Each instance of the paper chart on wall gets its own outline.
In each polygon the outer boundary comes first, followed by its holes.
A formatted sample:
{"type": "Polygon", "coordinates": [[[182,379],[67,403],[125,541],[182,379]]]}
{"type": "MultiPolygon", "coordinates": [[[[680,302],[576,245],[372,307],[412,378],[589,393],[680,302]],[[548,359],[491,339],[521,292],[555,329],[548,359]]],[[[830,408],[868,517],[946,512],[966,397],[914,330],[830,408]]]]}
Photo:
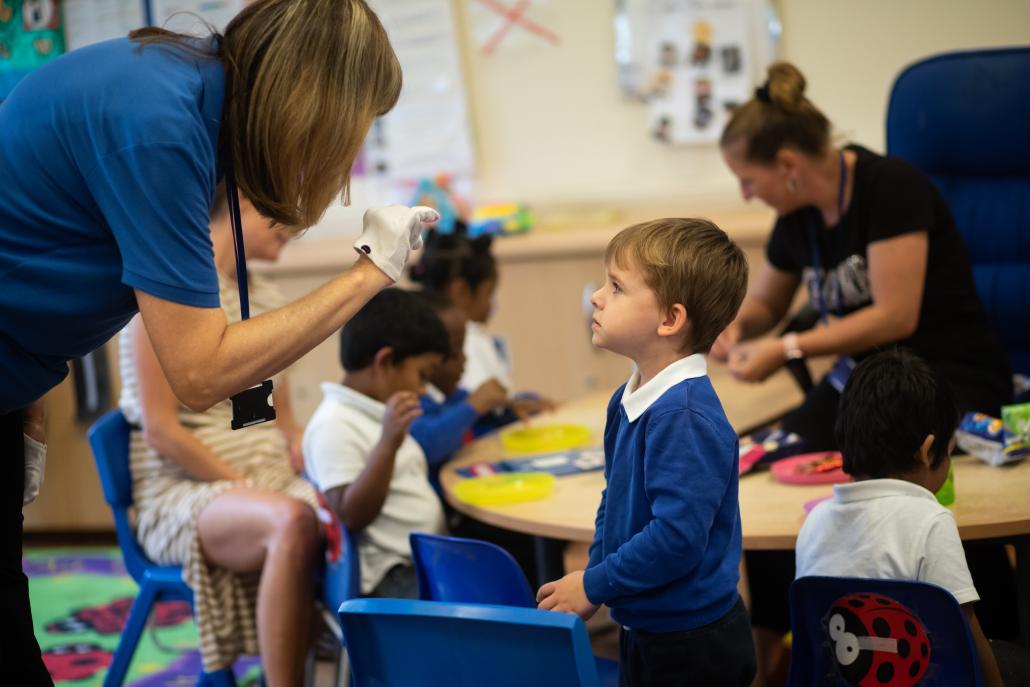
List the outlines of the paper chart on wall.
{"type": "Polygon", "coordinates": [[[63,9],[67,50],[72,50],[101,41],[125,36],[131,31],[145,25],[144,0],[63,0],[63,9]]]}
{"type": "Polygon", "coordinates": [[[375,122],[366,140],[362,165],[366,180],[370,203],[410,202],[420,179],[449,175],[452,189],[465,196],[469,195],[474,163],[457,37],[450,1],[446,0],[371,0],[370,4],[383,22],[403,70],[404,84],[398,103],[389,113],[375,122]]]}
{"type": "Polygon", "coordinates": [[[619,0],[615,23],[616,37],[616,60],[619,66],[619,80],[624,92],[649,103],[649,126],[651,135],[662,142],[678,144],[716,141],[732,110],[750,98],[754,83],[758,81],[777,49],[778,25],[764,0],[619,0]]]}
{"type": "Polygon", "coordinates": [[[214,27],[219,31],[223,31],[227,24],[246,4],[246,0],[151,0],[152,22],[157,26],[188,33],[201,34],[206,33],[206,29],[197,17],[214,27]]]}

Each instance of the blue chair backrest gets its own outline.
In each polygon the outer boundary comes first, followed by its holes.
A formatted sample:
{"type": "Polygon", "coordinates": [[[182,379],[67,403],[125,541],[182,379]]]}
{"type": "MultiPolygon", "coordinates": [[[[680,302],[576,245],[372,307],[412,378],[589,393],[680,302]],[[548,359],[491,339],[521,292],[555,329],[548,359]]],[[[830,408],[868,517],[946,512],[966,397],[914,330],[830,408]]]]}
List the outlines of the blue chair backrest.
{"type": "Polygon", "coordinates": [[[344,601],[360,596],[360,561],[356,538],[341,522],[340,528],[343,540],[342,545],[341,557],[337,562],[326,565],[322,598],[328,610],[339,609],[344,601]]]}
{"type": "Polygon", "coordinates": [[[597,676],[588,636],[582,620],[574,615],[530,609],[485,605],[462,605],[438,602],[394,599],[356,599],[344,603],[339,613],[357,687],[392,685],[418,685],[422,687],[526,687],[597,687],[597,676]]]}
{"type": "Polygon", "coordinates": [[[995,328],[1009,352],[1013,371],[1030,374],[1030,249],[1030,47],[950,53],[926,59],[905,69],[894,82],[887,114],[887,152],[908,160],[932,177],[946,199],[971,253],[976,286],[995,328]]]}
{"type": "Polygon", "coordinates": [[[131,427],[120,410],[115,409],[105,414],[92,425],[87,434],[97,467],[105,499],[111,508],[114,516],[116,533],[127,570],[136,582],[140,582],[144,570],[155,565],[147,557],[137,541],[134,529],[129,521],[128,509],[133,505],[129,450],[131,427]]]}
{"type": "Polygon", "coordinates": [[[534,595],[524,574],[514,558],[501,547],[484,541],[413,532],[409,537],[419,586],[420,599],[461,603],[481,603],[536,608],[534,595]]]}
{"type": "Polygon", "coordinates": [[[982,685],[978,657],[960,605],[949,592],[935,585],[920,582],[850,578],[806,577],[795,580],[790,590],[792,642],[789,684],[795,687],[868,684],[901,685],[982,685]]]}

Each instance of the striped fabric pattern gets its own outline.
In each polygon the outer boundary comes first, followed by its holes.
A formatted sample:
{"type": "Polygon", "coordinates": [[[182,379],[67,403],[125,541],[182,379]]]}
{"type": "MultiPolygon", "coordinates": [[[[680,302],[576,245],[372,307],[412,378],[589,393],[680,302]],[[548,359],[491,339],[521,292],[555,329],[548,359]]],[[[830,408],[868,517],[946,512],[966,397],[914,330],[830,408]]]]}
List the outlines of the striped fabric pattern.
{"type": "MultiPolygon", "coordinates": [[[[183,577],[194,593],[194,608],[204,666],[210,671],[231,665],[239,655],[259,654],[255,613],[259,573],[244,575],[209,565],[202,555],[195,525],[200,512],[218,495],[241,484],[227,481],[201,482],[190,477],[183,469],[148,447],[141,431],[132,431],[130,453],[137,538],[147,555],[159,565],[183,565],[183,577]]],[[[289,468],[285,437],[272,422],[237,431],[230,430],[231,403],[226,400],[201,414],[180,406],[179,419],[206,447],[248,477],[246,485],[283,493],[308,503],[315,510],[318,504],[314,488],[289,468]]],[[[137,375],[127,330],[120,337],[122,388],[120,405],[130,423],[141,424],[137,375]]],[[[252,316],[274,308],[283,302],[272,280],[253,273],[249,275],[252,316]]],[[[230,322],[240,320],[239,299],[235,281],[220,276],[221,304],[230,322]]]]}

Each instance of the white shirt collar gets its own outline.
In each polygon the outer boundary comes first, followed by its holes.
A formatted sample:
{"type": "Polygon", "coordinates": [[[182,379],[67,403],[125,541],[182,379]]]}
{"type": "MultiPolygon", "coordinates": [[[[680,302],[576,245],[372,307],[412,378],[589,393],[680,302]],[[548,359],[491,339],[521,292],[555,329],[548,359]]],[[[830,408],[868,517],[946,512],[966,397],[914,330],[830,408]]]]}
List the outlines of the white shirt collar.
{"type": "Polygon", "coordinates": [[[882,478],[833,485],[834,500],[839,503],[852,503],[879,498],[904,496],[929,499],[936,502],[935,495],[923,487],[908,481],[896,479],[882,478]]]}
{"type": "Polygon", "coordinates": [[[671,363],[640,388],[636,388],[640,380],[639,370],[635,370],[626,384],[621,401],[630,422],[635,421],[641,415],[670,388],[687,379],[705,376],[707,372],[706,360],[703,354],[696,353],[671,363]]]}
{"type": "Polygon", "coordinates": [[[374,420],[381,423],[385,416],[385,404],[351,388],[337,383],[323,382],[321,388],[325,398],[333,400],[341,405],[356,409],[374,420]]]}
{"type": "Polygon", "coordinates": [[[442,404],[446,401],[447,397],[439,388],[432,384],[426,384],[425,393],[432,400],[438,404],[442,404]]]}

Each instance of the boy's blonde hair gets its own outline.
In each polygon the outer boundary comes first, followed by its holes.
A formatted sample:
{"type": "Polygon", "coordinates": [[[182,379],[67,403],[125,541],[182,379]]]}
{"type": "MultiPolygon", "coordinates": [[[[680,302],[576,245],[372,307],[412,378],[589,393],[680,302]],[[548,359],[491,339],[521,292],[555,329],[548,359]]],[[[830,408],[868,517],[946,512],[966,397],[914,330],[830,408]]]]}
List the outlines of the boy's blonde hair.
{"type": "Polygon", "coordinates": [[[620,231],[608,245],[604,261],[624,269],[631,264],[642,271],[646,284],[653,290],[662,309],[667,310],[677,303],[684,305],[689,319],[691,336],[684,343],[684,348],[696,352],[707,352],[721,333],[735,318],[747,289],[748,265],[743,252],[725,233],[709,220],[689,218],[667,218],[638,224],[620,231]]]}

